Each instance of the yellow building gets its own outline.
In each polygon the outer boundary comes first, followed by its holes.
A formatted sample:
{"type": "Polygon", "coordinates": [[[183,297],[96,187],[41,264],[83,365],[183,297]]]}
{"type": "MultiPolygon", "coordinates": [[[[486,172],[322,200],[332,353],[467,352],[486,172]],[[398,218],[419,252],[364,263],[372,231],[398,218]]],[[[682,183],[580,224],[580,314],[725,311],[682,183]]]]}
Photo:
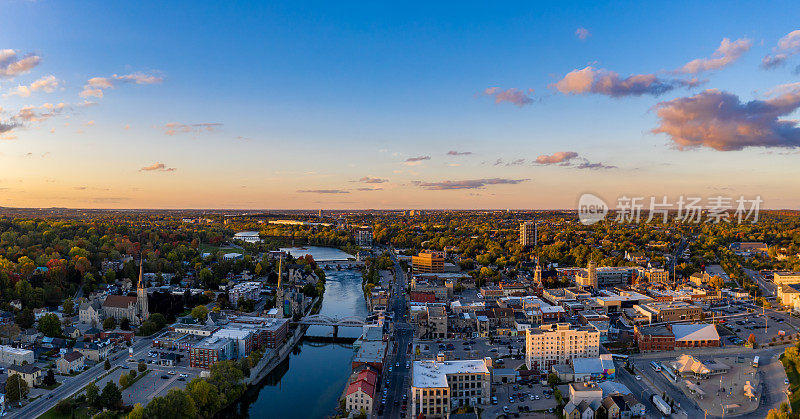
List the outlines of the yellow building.
{"type": "Polygon", "coordinates": [[[451,409],[455,410],[462,406],[475,406],[489,403],[491,396],[491,381],[490,374],[491,358],[471,360],[455,360],[451,361],[437,360],[414,361],[412,366],[411,383],[411,404],[410,409],[412,418],[423,417],[430,419],[444,419],[450,417],[451,409]]]}
{"type": "Polygon", "coordinates": [[[599,358],[600,332],[590,327],[583,327],[573,328],[569,323],[559,323],[543,325],[537,328],[530,328],[526,330],[526,365],[529,370],[544,371],[549,371],[553,365],[566,364],[567,360],[577,358],[599,358]]]}
{"type": "Polygon", "coordinates": [[[415,273],[444,273],[444,256],[442,252],[428,251],[424,251],[415,256],[412,257],[412,271],[415,273]]]}

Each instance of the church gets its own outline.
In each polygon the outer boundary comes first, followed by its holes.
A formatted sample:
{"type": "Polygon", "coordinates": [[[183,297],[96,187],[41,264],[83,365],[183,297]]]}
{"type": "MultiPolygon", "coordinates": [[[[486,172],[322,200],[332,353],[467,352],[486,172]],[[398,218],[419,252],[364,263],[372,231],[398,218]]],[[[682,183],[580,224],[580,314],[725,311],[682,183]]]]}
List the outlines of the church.
{"type": "Polygon", "coordinates": [[[140,269],[137,287],[137,296],[108,295],[102,305],[103,312],[105,316],[115,318],[118,322],[126,319],[132,324],[138,325],[149,318],[148,298],[147,289],[145,286],[143,278],[143,264],[140,260],[140,269]]]}

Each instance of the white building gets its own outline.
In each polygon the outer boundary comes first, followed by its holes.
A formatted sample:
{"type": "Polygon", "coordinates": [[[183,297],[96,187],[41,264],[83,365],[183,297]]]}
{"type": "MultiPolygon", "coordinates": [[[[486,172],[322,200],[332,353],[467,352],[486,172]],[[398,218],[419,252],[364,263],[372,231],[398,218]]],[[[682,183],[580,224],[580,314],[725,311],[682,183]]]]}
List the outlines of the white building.
{"type": "Polygon", "coordinates": [[[236,305],[240,298],[244,298],[246,300],[258,300],[260,295],[261,287],[261,282],[250,281],[241,283],[235,285],[228,291],[230,304],[236,305]]]}
{"type": "Polygon", "coordinates": [[[414,361],[412,366],[411,397],[411,417],[415,418],[421,416],[431,419],[440,418],[448,418],[451,412],[461,406],[474,406],[488,403],[491,396],[491,383],[490,374],[491,358],[472,360],[436,361],[433,360],[414,361]]]}
{"type": "Polygon", "coordinates": [[[572,328],[568,323],[546,324],[536,328],[526,329],[526,365],[529,370],[549,371],[553,365],[566,364],[567,360],[577,358],[599,358],[600,334],[596,329],[589,327],[572,328]]]}
{"type": "Polygon", "coordinates": [[[233,237],[234,240],[241,240],[248,243],[259,243],[262,241],[260,237],[259,232],[255,231],[245,231],[236,233],[233,237]]]}
{"type": "Polygon", "coordinates": [[[531,221],[527,221],[520,224],[520,245],[526,247],[530,247],[534,246],[536,238],[536,227],[535,222],[531,221]]]}
{"type": "Polygon", "coordinates": [[[34,352],[30,350],[17,348],[5,345],[0,345],[0,363],[15,365],[22,365],[26,360],[28,364],[34,364],[34,352]]]}

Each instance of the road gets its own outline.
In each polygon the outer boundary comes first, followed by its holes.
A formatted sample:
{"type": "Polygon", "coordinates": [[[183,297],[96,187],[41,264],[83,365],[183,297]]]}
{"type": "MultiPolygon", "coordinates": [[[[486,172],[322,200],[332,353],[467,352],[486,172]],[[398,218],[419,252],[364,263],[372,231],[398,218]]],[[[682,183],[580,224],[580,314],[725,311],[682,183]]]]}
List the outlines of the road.
{"type": "Polygon", "coordinates": [[[775,283],[767,280],[757,271],[745,268],[743,268],[744,272],[755,282],[758,284],[762,291],[762,295],[766,297],[773,297],[777,296],[777,287],[775,283]]]}
{"type": "MultiPolygon", "coordinates": [[[[20,409],[15,409],[9,412],[9,417],[32,418],[36,418],[53,407],[61,400],[69,397],[81,390],[90,382],[104,374],[104,363],[101,362],[77,376],[73,377],[66,377],[61,385],[52,391],[46,396],[41,397],[25,406],[20,409]]],[[[138,338],[133,345],[135,358],[143,357],[149,351],[152,345],[152,338],[138,338]]],[[[128,357],[128,350],[120,350],[111,355],[110,360],[112,368],[125,364],[128,357]]]]}
{"type": "Polygon", "coordinates": [[[393,251],[391,253],[395,271],[395,280],[392,291],[392,301],[391,306],[394,322],[394,351],[388,359],[384,380],[388,378],[389,382],[386,405],[383,413],[384,417],[396,418],[401,416],[403,402],[402,397],[407,394],[405,390],[410,384],[410,369],[406,369],[406,362],[410,363],[412,359],[407,353],[408,346],[413,338],[413,328],[406,322],[404,317],[406,309],[405,300],[406,275],[403,271],[393,251]],[[392,371],[387,370],[391,367],[392,371]]]}

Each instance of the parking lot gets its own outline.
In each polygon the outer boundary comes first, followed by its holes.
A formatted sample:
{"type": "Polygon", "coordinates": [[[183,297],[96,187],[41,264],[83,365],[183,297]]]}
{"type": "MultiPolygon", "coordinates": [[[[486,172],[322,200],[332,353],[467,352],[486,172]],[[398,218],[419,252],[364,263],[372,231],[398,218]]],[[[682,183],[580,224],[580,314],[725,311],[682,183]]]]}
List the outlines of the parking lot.
{"type": "MultiPolygon", "coordinates": [[[[735,333],[736,337],[746,342],[751,334],[754,336],[758,345],[764,345],[773,342],[789,341],[790,337],[796,333],[795,327],[789,323],[788,317],[782,313],[768,312],[765,315],[755,312],[739,318],[727,320],[723,323],[730,330],[735,333]]],[[[723,337],[725,344],[733,344],[735,340],[728,337],[723,337]]]]}
{"type": "Polygon", "coordinates": [[[509,383],[505,384],[493,384],[492,387],[497,403],[486,406],[482,417],[493,418],[507,413],[512,415],[515,413],[520,416],[525,417],[544,412],[550,413],[549,409],[556,409],[557,403],[550,388],[537,383],[524,384],[516,383],[509,383]],[[507,407],[508,413],[503,409],[507,407]]]}

